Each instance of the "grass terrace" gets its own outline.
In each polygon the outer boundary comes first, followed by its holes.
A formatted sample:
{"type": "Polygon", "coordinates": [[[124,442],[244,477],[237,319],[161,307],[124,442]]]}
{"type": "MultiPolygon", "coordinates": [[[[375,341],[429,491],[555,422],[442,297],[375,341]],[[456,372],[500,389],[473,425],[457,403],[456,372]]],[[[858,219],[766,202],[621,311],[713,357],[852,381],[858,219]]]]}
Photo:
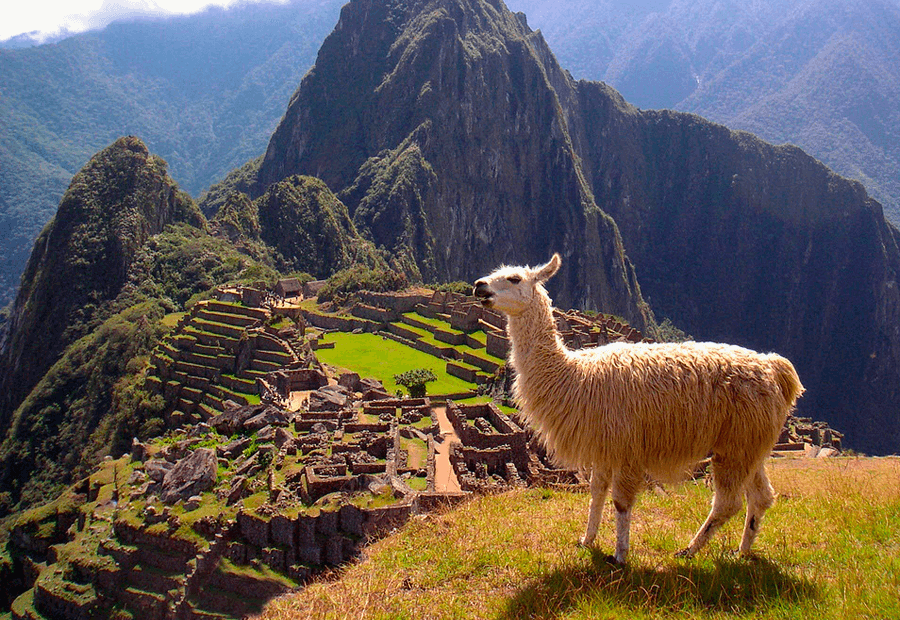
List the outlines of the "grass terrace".
{"type": "Polygon", "coordinates": [[[365,333],[357,334],[336,332],[323,336],[323,342],[335,342],[334,349],[319,349],[316,354],[322,362],[359,373],[363,377],[374,377],[382,381],[388,391],[395,394],[398,387],[392,376],[409,370],[424,368],[431,370],[438,377],[438,381],[427,384],[428,394],[444,394],[466,392],[474,388],[471,384],[446,373],[446,361],[411,348],[376,334],[365,333]]]}

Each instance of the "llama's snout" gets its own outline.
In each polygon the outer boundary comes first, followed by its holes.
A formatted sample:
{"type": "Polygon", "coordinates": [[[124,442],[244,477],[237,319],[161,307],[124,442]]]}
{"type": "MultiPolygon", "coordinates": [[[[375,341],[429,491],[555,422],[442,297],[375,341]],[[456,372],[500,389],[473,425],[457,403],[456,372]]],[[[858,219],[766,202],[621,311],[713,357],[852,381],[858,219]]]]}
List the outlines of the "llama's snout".
{"type": "Polygon", "coordinates": [[[483,306],[487,307],[491,305],[493,294],[486,281],[480,280],[475,283],[473,291],[474,296],[479,299],[483,306]]]}

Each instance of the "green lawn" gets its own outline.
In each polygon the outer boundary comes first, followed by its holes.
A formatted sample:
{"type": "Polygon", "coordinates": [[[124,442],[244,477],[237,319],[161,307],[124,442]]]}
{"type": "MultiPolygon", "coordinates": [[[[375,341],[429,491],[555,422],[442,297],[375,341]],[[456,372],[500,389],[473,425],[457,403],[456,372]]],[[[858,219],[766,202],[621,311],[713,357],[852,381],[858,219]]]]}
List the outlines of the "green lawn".
{"type": "Polygon", "coordinates": [[[394,393],[398,388],[392,377],[403,372],[419,368],[430,369],[439,379],[427,385],[428,394],[443,394],[465,392],[473,389],[474,385],[447,374],[445,361],[375,334],[330,333],[323,338],[323,342],[335,342],[335,349],[319,349],[316,353],[322,362],[357,372],[362,377],[374,377],[382,381],[388,391],[394,393]]]}

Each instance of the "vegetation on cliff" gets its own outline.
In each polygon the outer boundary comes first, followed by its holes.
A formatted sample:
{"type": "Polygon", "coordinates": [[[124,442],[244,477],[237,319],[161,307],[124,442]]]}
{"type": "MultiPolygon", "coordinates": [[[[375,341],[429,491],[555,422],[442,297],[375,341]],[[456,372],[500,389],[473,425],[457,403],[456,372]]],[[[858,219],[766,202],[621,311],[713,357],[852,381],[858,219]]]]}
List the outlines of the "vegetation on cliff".
{"type": "Polygon", "coordinates": [[[259,215],[260,237],[275,249],[278,267],[283,271],[302,271],[319,278],[326,277],[337,270],[347,268],[354,264],[372,264],[377,261],[374,247],[359,236],[346,208],[321,180],[312,177],[292,176],[273,184],[254,204],[259,215]]]}
{"type": "Polygon", "coordinates": [[[181,191],[168,175],[166,162],[150,153],[138,138],[126,136],[97,154],[74,178],[54,218],[44,229],[36,242],[9,320],[5,326],[0,355],[0,424],[8,422],[12,412],[67,346],[91,332],[113,313],[111,303],[117,297],[128,280],[129,271],[138,251],[151,236],[160,232],[171,222],[185,222],[196,227],[205,225],[204,218],[188,195],[181,191]]]}

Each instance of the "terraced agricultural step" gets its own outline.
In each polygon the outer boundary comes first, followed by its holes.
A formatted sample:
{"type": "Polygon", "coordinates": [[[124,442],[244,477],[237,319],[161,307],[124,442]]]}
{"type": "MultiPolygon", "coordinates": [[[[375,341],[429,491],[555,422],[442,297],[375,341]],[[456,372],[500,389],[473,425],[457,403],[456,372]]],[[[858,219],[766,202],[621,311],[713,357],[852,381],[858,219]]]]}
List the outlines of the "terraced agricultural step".
{"type": "Polygon", "coordinates": [[[210,310],[217,312],[229,314],[237,314],[253,318],[259,321],[263,321],[269,316],[269,312],[260,308],[252,308],[238,304],[234,304],[212,300],[204,302],[205,307],[210,310]]]}
{"type": "Polygon", "coordinates": [[[149,374],[146,378],[145,383],[146,390],[156,393],[161,393],[163,389],[163,382],[161,378],[153,374],[149,374]]]}
{"type": "Polygon", "coordinates": [[[190,349],[195,353],[211,357],[215,357],[226,353],[225,349],[217,345],[209,346],[198,343],[194,343],[190,349]]]}
{"type": "Polygon", "coordinates": [[[197,339],[195,335],[181,331],[183,332],[177,335],[173,338],[174,345],[180,349],[184,350],[188,349],[196,343],[197,339]]]}
{"type": "Polygon", "coordinates": [[[446,363],[446,372],[450,375],[471,383],[476,383],[480,369],[464,362],[455,361],[451,361],[446,363]]]}
{"type": "Polygon", "coordinates": [[[463,361],[469,364],[477,367],[483,371],[490,373],[495,373],[500,366],[499,363],[472,353],[467,351],[462,351],[462,357],[463,361]]]}
{"type": "Polygon", "coordinates": [[[215,367],[195,364],[183,361],[176,361],[174,367],[177,372],[182,372],[195,377],[202,377],[209,380],[217,378],[221,371],[215,367]]]}
{"type": "Polygon", "coordinates": [[[253,354],[255,358],[265,361],[285,366],[293,362],[294,361],[294,357],[284,352],[257,350],[253,354]]]}
{"type": "Polygon", "coordinates": [[[412,325],[406,326],[396,323],[392,323],[388,325],[388,331],[393,334],[407,340],[416,340],[420,339],[424,336],[423,332],[431,333],[423,327],[421,327],[412,325]]]}
{"type": "Polygon", "coordinates": [[[419,319],[415,317],[408,314],[404,314],[401,318],[401,322],[408,325],[429,331],[432,331],[433,327],[430,323],[423,319],[419,319]]]}
{"type": "Polygon", "coordinates": [[[214,346],[219,347],[226,351],[234,351],[239,340],[239,335],[238,337],[214,333],[201,329],[197,326],[188,326],[189,334],[194,337],[195,341],[207,346],[214,346]]]}
{"type": "Polygon", "coordinates": [[[135,617],[145,618],[149,617],[152,618],[161,617],[165,610],[165,599],[164,595],[152,592],[145,591],[130,585],[129,587],[116,589],[109,593],[127,608],[136,612],[141,612],[135,617]]]}
{"type": "Polygon", "coordinates": [[[183,398],[179,398],[175,406],[177,412],[181,412],[185,416],[192,414],[196,407],[197,403],[198,402],[183,398]]]}
{"type": "Polygon", "coordinates": [[[252,393],[257,393],[256,381],[228,375],[221,375],[221,384],[228,389],[239,392],[252,393]]]}
{"type": "Polygon", "coordinates": [[[435,328],[433,331],[435,339],[442,342],[452,345],[464,345],[466,341],[466,337],[464,333],[455,330],[435,328]]]}
{"type": "Polygon", "coordinates": [[[269,372],[250,369],[245,369],[236,374],[238,377],[254,381],[258,378],[265,378],[269,372]]]}
{"type": "Polygon", "coordinates": [[[281,369],[284,365],[267,361],[253,357],[250,362],[250,369],[263,372],[272,372],[281,369]]]}
{"type": "Polygon", "coordinates": [[[178,383],[203,391],[205,391],[209,388],[210,382],[209,378],[189,374],[186,372],[176,370],[173,374],[178,383]]]}
{"type": "Polygon", "coordinates": [[[183,575],[179,573],[174,573],[157,569],[147,566],[140,565],[129,571],[126,577],[128,585],[133,587],[139,590],[153,592],[165,592],[182,586],[183,579],[183,575]]]}
{"type": "Polygon", "coordinates": [[[225,409],[222,405],[222,401],[211,394],[203,394],[203,401],[197,407],[197,412],[207,420],[222,413],[225,409]]]}
{"type": "Polygon", "coordinates": [[[201,402],[204,393],[201,389],[193,388],[188,386],[184,386],[181,391],[181,395],[182,397],[198,403],[201,402]]]}
{"type": "Polygon", "coordinates": [[[190,351],[186,351],[181,353],[179,360],[189,363],[219,369],[226,368],[233,363],[233,356],[223,355],[205,355],[190,351]]]}
{"type": "MultiPolygon", "coordinates": [[[[234,392],[234,391],[219,385],[210,385],[210,393],[222,401],[227,400],[231,400],[241,405],[246,405],[250,403],[246,396],[234,392]]],[[[222,408],[224,409],[224,404],[222,408]]]]}
{"type": "Polygon", "coordinates": [[[203,331],[210,333],[227,336],[231,338],[240,338],[245,331],[244,327],[239,327],[223,323],[197,318],[192,321],[191,325],[203,331]]]}
{"type": "Polygon", "coordinates": [[[213,322],[244,328],[259,325],[261,320],[238,314],[229,314],[213,311],[206,309],[198,309],[194,315],[194,320],[201,319],[207,320],[213,322]]]}

